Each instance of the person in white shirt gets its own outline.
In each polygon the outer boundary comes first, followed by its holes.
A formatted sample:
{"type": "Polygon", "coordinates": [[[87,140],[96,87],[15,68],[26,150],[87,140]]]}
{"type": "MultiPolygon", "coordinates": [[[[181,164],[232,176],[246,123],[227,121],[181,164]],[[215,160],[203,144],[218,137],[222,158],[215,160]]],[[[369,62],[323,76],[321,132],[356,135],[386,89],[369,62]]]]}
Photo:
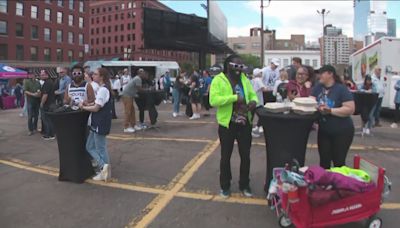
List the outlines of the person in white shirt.
{"type": "Polygon", "coordinates": [[[276,97],[278,92],[278,88],[280,84],[284,83],[288,83],[289,82],[288,77],[289,77],[287,72],[283,69],[280,72],[280,78],[276,80],[273,91],[273,95],[276,97]]]}
{"type": "Polygon", "coordinates": [[[121,77],[121,83],[122,91],[124,90],[126,86],[132,78],[131,75],[130,76],[127,68],[125,68],[123,72],[123,75],[121,77]]]}
{"type": "Polygon", "coordinates": [[[273,91],[274,85],[275,85],[275,81],[279,78],[280,74],[278,67],[279,67],[279,59],[275,58],[274,57],[271,61],[271,62],[270,66],[263,68],[263,76],[262,80],[268,91],[273,91]]]}
{"type": "Polygon", "coordinates": [[[120,96],[120,91],[122,87],[121,85],[121,81],[118,74],[114,76],[111,80],[111,84],[113,92],[117,102],[119,102],[120,96]]]}
{"type": "MultiPolygon", "coordinates": [[[[263,92],[265,92],[268,90],[267,89],[262,80],[262,70],[258,68],[255,68],[253,71],[253,75],[252,84],[253,88],[256,93],[258,98],[258,102],[257,107],[260,107],[264,105],[264,101],[263,92]]],[[[260,137],[260,133],[264,132],[263,131],[263,129],[261,125],[260,119],[259,118],[257,124],[252,130],[252,136],[255,137],[260,137]]]]}
{"type": "Polygon", "coordinates": [[[80,103],[79,107],[83,110],[91,112],[88,122],[89,129],[90,129],[86,144],[86,149],[93,159],[92,164],[100,170],[93,178],[93,180],[100,181],[108,181],[111,177],[111,168],[109,155],[107,149],[106,136],[110,133],[112,116],[111,112],[112,106],[111,98],[112,94],[108,71],[104,68],[98,68],[93,75],[94,81],[99,84],[99,86],[94,103],[88,104],[80,103]]]}
{"type": "Polygon", "coordinates": [[[382,104],[383,98],[385,94],[384,80],[381,77],[381,69],[379,66],[375,66],[374,71],[372,75],[372,82],[376,89],[379,94],[377,103],[375,105],[370,114],[369,121],[370,127],[369,125],[370,130],[373,124],[376,128],[381,126],[380,121],[380,115],[382,104]]]}

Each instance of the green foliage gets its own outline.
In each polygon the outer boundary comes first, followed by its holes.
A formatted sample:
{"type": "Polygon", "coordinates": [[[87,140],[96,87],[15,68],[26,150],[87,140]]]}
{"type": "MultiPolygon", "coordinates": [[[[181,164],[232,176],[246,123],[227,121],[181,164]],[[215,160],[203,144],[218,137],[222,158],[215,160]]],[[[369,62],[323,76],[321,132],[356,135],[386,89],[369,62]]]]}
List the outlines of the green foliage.
{"type": "Polygon", "coordinates": [[[261,64],[261,62],[260,57],[250,54],[239,54],[239,55],[247,66],[250,66],[256,68],[260,68],[261,64]]]}

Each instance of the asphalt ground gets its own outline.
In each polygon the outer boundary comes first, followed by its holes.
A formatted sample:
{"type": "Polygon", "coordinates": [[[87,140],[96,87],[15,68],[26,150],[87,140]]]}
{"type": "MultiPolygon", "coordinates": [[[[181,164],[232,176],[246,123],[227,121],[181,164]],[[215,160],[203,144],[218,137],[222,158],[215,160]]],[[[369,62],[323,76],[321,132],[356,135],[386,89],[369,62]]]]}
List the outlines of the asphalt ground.
{"type": "MultiPolygon", "coordinates": [[[[113,177],[111,182],[97,182],[88,180],[84,185],[57,181],[59,163],[57,145],[56,141],[43,141],[38,134],[27,136],[26,119],[18,116],[20,110],[12,110],[0,111],[0,227],[169,227],[278,227],[276,215],[267,206],[263,191],[265,168],[265,143],[263,138],[254,138],[251,154],[251,185],[255,196],[250,199],[241,197],[238,188],[239,164],[240,159],[236,147],[231,160],[233,176],[232,185],[233,196],[228,201],[219,197],[219,143],[217,139],[217,126],[214,115],[193,121],[185,117],[172,118],[171,112],[172,104],[162,104],[159,108],[159,128],[130,134],[122,134],[122,106],[117,102],[117,112],[119,119],[113,121],[112,131],[108,138],[108,147],[111,159],[113,177]]],[[[386,168],[387,173],[393,183],[391,195],[385,201],[379,214],[383,221],[384,227],[399,227],[400,198],[398,165],[400,161],[400,129],[390,129],[390,121],[383,120],[383,127],[373,129],[373,136],[363,138],[356,134],[348,159],[348,164],[352,163],[353,155],[358,154],[386,168]]],[[[318,164],[319,158],[316,145],[316,133],[311,132],[306,156],[306,164],[318,164]]],[[[362,222],[345,225],[341,227],[364,227],[362,222]]],[[[356,126],[360,126],[360,116],[354,117],[356,126]]]]}

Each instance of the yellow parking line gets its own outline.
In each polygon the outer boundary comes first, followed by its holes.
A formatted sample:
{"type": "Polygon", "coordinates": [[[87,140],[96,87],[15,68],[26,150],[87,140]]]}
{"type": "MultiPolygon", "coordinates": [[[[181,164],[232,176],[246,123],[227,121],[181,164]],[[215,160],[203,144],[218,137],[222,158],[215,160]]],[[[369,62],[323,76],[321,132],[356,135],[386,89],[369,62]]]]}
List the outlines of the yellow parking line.
{"type": "MultiPolygon", "coordinates": [[[[350,148],[350,150],[363,151],[377,151],[396,152],[400,152],[400,148],[383,147],[375,146],[368,146],[356,145],[352,145],[350,148]]],[[[318,149],[318,145],[316,144],[307,144],[307,148],[310,149],[318,149]]],[[[263,142],[255,142],[251,144],[254,145],[261,146],[265,146],[265,143],[263,142]]]]}
{"type": "Polygon", "coordinates": [[[212,140],[204,139],[195,139],[177,138],[173,138],[153,137],[148,137],[134,136],[126,135],[112,134],[107,136],[108,139],[117,140],[128,141],[135,140],[139,140],[158,141],[166,141],[183,142],[187,142],[204,143],[208,143],[212,142],[212,140]]]}
{"type": "MultiPolygon", "coordinates": [[[[189,192],[182,189],[182,190],[176,193],[175,197],[198,200],[239,204],[266,206],[268,202],[262,198],[245,198],[238,194],[234,194],[228,199],[222,199],[219,195],[215,195],[211,194],[206,191],[189,192]]],[[[103,182],[99,181],[87,180],[86,183],[106,187],[131,191],[163,195],[168,193],[168,190],[164,190],[162,186],[151,187],[149,186],[143,186],[136,184],[129,184],[114,182],[103,182]]],[[[36,173],[38,173],[50,176],[58,176],[58,169],[53,167],[43,166],[34,166],[29,162],[24,161],[17,159],[4,160],[0,159],[0,164],[6,165],[12,167],[36,173]]],[[[383,203],[381,208],[387,210],[400,210],[400,203],[383,203]]]]}
{"type": "Polygon", "coordinates": [[[168,190],[165,194],[157,196],[144,210],[146,212],[144,216],[138,219],[135,219],[127,226],[132,227],[138,227],[140,228],[147,227],[160,213],[171,201],[182,188],[187,184],[194,174],[213,152],[218,148],[219,144],[219,140],[217,140],[212,143],[210,143],[184,167],[180,173],[171,182],[172,185],[170,190],[168,190]]]}
{"type": "Polygon", "coordinates": [[[187,121],[183,120],[184,121],[180,120],[173,120],[169,121],[163,121],[163,123],[170,123],[187,124],[216,124],[216,122],[214,121],[206,121],[190,120],[187,121]]]}

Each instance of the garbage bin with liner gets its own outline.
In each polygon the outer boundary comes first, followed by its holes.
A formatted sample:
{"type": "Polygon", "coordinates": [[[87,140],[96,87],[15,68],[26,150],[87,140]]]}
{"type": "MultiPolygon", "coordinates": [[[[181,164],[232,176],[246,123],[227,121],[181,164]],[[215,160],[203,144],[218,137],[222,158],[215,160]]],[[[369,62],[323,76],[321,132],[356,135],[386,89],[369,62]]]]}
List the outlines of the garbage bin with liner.
{"type": "Polygon", "coordinates": [[[304,166],[306,150],[310,131],[311,131],[313,123],[318,119],[320,113],[316,113],[307,115],[302,115],[294,113],[285,114],[281,113],[273,113],[269,112],[264,108],[257,108],[256,113],[260,119],[261,123],[264,128],[264,134],[266,146],[266,168],[266,180],[264,190],[268,191],[270,181],[272,180],[272,169],[278,167],[284,167],[286,163],[291,163],[294,158],[299,162],[300,166],[304,166]]]}
{"type": "Polygon", "coordinates": [[[87,123],[90,113],[83,111],[73,111],[69,112],[51,112],[47,113],[52,121],[57,138],[59,153],[60,170],[59,173],[59,181],[69,181],[77,183],[83,183],[88,178],[94,175],[94,171],[91,164],[91,159],[85,148],[86,142],[87,123]]]}

